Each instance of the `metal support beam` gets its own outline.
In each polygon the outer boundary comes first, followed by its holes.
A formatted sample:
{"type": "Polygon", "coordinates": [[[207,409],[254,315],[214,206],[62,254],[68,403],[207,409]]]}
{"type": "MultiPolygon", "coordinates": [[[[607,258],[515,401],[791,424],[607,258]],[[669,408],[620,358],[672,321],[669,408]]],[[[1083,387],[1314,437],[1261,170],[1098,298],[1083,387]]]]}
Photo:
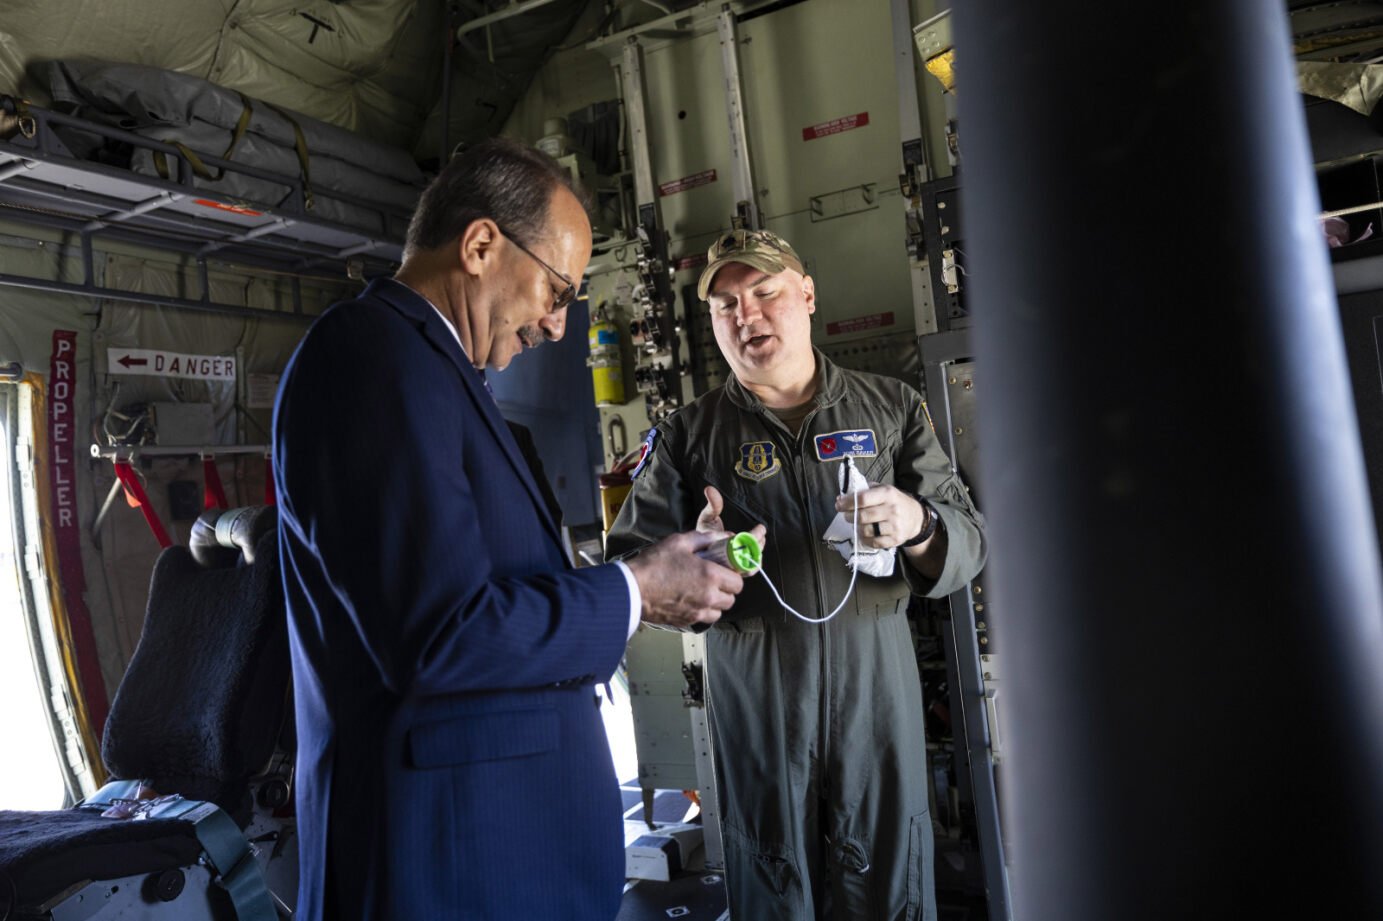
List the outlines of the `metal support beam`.
{"type": "Polygon", "coordinates": [[[155,211],[183,198],[181,194],[163,192],[153,197],[128,208],[112,212],[98,219],[90,221],[81,228],[83,232],[93,232],[109,226],[114,223],[126,221],[137,216],[155,211]]]}
{"type": "Polygon", "coordinates": [[[268,236],[293,226],[297,222],[288,218],[281,218],[224,239],[207,243],[199,250],[198,255],[203,256],[236,244],[248,242],[264,236],[268,236]]]}
{"type": "Polygon", "coordinates": [[[15,159],[0,167],[0,183],[14,176],[20,175],[27,170],[32,168],[31,161],[20,159],[15,159]]]}
{"type": "Polygon", "coordinates": [[[94,249],[91,232],[81,232],[80,237],[82,262],[83,268],[83,279],[86,286],[96,286],[94,249]]]}
{"type": "Polygon", "coordinates": [[[640,206],[658,202],[653,180],[650,145],[647,127],[642,48],[637,38],[631,37],[623,49],[621,75],[624,105],[627,121],[631,163],[633,168],[636,204],[640,206]]]}
{"type": "MultiPolygon", "coordinates": [[[[1002,833],[995,768],[998,759],[997,744],[989,730],[991,708],[995,705],[985,675],[977,639],[977,615],[972,583],[951,594],[947,601],[951,613],[946,652],[948,665],[956,671],[956,683],[951,694],[953,705],[959,704],[959,719],[952,715],[957,747],[964,751],[964,778],[959,786],[971,791],[976,835],[986,893],[988,921],[1009,921],[1012,917],[1009,878],[1002,833]]],[[[952,407],[946,374],[956,361],[973,356],[966,330],[924,336],[919,339],[928,396],[938,425],[937,432],[954,471],[962,454],[955,439],[956,415],[952,407]]]]}
{"type": "MultiPolygon", "coordinates": [[[[892,38],[900,117],[899,124],[900,138],[905,148],[914,141],[918,146],[916,162],[926,171],[930,171],[923,147],[924,138],[922,129],[921,106],[916,82],[915,47],[912,30],[910,0],[890,0],[892,38]]],[[[925,181],[931,177],[925,174],[919,177],[919,181],[925,181]]]]}
{"type": "Polygon", "coordinates": [[[608,55],[615,53],[626,41],[642,37],[649,39],[682,39],[710,33],[716,29],[718,15],[727,8],[741,17],[773,7],[783,0],[711,0],[704,1],[614,33],[594,39],[585,45],[587,50],[600,51],[608,55]]]}
{"type": "Polygon", "coordinates": [[[201,287],[201,302],[206,303],[211,302],[211,292],[208,263],[206,258],[199,255],[196,260],[196,264],[199,280],[201,287]]]}
{"type": "MultiPolygon", "coordinates": [[[[119,201],[108,196],[35,182],[25,177],[15,186],[38,200],[51,203],[54,214],[18,209],[7,212],[7,216],[20,222],[39,223],[79,232],[82,225],[76,216],[57,211],[75,205],[103,209],[108,212],[118,207],[119,201]]],[[[188,241],[202,241],[213,231],[229,232],[228,225],[208,226],[209,222],[176,212],[159,211],[151,215],[157,226],[135,228],[128,224],[130,234],[146,233],[163,239],[145,241],[146,245],[176,247],[185,251],[188,241]]],[[[305,259],[337,258],[340,249],[288,237],[280,237],[250,246],[250,252],[258,250],[261,255],[301,254],[305,259]]],[[[279,220],[260,226],[278,228],[279,220]]],[[[114,235],[117,228],[109,227],[108,234],[114,235]]],[[[215,242],[228,243],[232,241],[221,240],[215,242]]]]}
{"type": "MultiPolygon", "coordinates": [[[[721,813],[714,768],[712,735],[709,726],[707,701],[703,698],[702,702],[689,708],[691,722],[696,774],[700,798],[705,854],[703,861],[708,869],[724,869],[724,852],[721,813]]],[[[708,683],[706,667],[706,645],[704,634],[682,634],[683,662],[702,672],[703,682],[708,683]]]]}
{"type": "Polygon", "coordinates": [[[732,188],[736,205],[736,213],[748,229],[760,229],[763,225],[757,202],[757,188],[753,172],[745,121],[742,84],[739,63],[736,17],[727,4],[717,18],[717,27],[721,48],[729,126],[732,188]]]}
{"type": "Polygon", "coordinates": [[[927,217],[921,209],[920,187],[932,177],[923,129],[921,106],[916,79],[915,52],[909,0],[890,0],[892,36],[900,118],[899,123],[902,160],[900,178],[904,216],[904,234],[908,242],[909,268],[915,329],[919,335],[937,331],[938,326],[929,271],[922,240],[922,223],[927,217]]]}
{"type": "Polygon", "coordinates": [[[271,318],[310,322],[315,319],[315,315],[302,315],[290,312],[254,308],[152,294],[119,290],[91,285],[84,285],[4,273],[0,273],[0,287],[10,286],[61,294],[145,304],[155,306],[258,319],[271,318]]]}
{"type": "Polygon", "coordinates": [[[90,528],[89,535],[93,545],[98,549],[102,549],[102,542],[100,538],[100,529],[115,499],[120,493],[123,485],[117,476],[111,486],[90,528]]]}
{"type": "Polygon", "coordinates": [[[955,5],[956,47],[964,49],[965,213],[977,361],[985,367],[982,476],[1007,685],[1004,789],[1015,917],[1026,921],[1383,915],[1383,589],[1361,449],[1284,6],[1244,0],[1096,8],[1080,0],[970,0],[955,5]],[[1209,227],[1194,215],[1226,216],[1209,227]]]}
{"type": "Polygon", "coordinates": [[[131,462],[141,457],[189,457],[193,456],[210,457],[249,454],[268,457],[271,453],[271,446],[264,444],[199,445],[165,446],[158,445],[104,446],[93,443],[90,448],[90,456],[95,459],[121,460],[131,462]]]}

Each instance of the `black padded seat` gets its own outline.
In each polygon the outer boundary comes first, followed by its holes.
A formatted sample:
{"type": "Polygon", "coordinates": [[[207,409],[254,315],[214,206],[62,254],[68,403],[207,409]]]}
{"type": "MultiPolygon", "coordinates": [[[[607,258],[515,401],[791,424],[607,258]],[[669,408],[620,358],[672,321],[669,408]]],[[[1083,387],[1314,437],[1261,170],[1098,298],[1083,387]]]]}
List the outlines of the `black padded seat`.
{"type": "Polygon", "coordinates": [[[155,791],[216,803],[243,826],[251,810],[247,781],[269,761],[284,717],[289,671],[286,618],[277,555],[277,531],[272,527],[258,539],[254,565],[231,562],[230,568],[204,569],[186,547],[170,547],[159,556],[151,581],[149,608],[141,638],[116,695],[103,733],[102,758],[114,777],[146,780],[155,791]]]}
{"type": "MultiPolygon", "coordinates": [[[[77,881],[115,879],[135,874],[152,873],[195,864],[202,849],[192,823],[176,819],[125,821],[102,818],[97,810],[72,809],[53,812],[0,811],[0,867],[13,883],[18,906],[33,904],[48,898],[77,881]]],[[[11,893],[0,893],[1,902],[11,893]]]]}
{"type": "MultiPolygon", "coordinates": [[[[215,803],[243,829],[252,816],[250,781],[268,763],[283,724],[289,679],[286,614],[279,574],[275,509],[262,509],[251,565],[239,553],[217,558],[210,569],[198,563],[188,548],[173,546],[163,552],[155,564],[142,636],[112,704],[103,735],[102,755],[113,779],[142,780],[158,794],[178,794],[187,799],[215,803]]],[[[126,820],[101,817],[99,808],[79,808],[45,812],[0,812],[0,902],[13,886],[20,906],[33,905],[82,880],[109,880],[195,864],[202,850],[192,822],[177,818],[126,820]]]]}

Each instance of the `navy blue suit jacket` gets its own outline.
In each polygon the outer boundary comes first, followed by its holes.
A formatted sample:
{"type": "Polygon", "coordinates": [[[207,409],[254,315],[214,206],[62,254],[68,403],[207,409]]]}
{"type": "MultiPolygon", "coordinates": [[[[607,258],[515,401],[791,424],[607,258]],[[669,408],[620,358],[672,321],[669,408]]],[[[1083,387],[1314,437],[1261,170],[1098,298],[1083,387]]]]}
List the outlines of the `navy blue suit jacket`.
{"type": "Polygon", "coordinates": [[[612,674],[625,647],[631,598],[622,574],[613,566],[572,570],[538,488],[492,398],[433,306],[399,282],[378,279],[357,299],[331,307],[310,329],[284,373],[275,411],[274,446],[284,579],[289,607],[298,732],[297,802],[301,876],[298,919],[457,919],[609,921],[618,912],[623,880],[621,808],[612,762],[591,684],[612,674]]]}

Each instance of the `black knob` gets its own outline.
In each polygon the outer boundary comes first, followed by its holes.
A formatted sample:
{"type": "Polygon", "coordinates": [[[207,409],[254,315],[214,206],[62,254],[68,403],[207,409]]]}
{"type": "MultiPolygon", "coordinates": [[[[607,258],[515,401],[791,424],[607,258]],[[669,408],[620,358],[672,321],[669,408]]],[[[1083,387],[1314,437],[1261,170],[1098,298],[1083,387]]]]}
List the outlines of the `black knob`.
{"type": "Polygon", "coordinates": [[[185,876],[181,869],[169,869],[150,876],[146,881],[146,895],[152,899],[161,902],[170,902],[178,898],[185,886],[185,876]]]}
{"type": "Polygon", "coordinates": [[[261,786],[258,792],[258,798],[261,805],[270,809],[277,809],[288,803],[289,797],[289,787],[283,780],[275,779],[267,782],[261,786]]]}

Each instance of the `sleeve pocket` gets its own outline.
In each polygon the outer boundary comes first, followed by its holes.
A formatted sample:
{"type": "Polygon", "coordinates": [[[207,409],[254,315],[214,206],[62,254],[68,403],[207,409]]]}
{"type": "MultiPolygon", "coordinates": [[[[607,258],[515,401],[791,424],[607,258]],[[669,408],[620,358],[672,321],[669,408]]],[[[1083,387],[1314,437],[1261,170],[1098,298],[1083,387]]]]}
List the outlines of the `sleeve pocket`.
{"type": "Polygon", "coordinates": [[[530,709],[464,717],[419,725],[409,730],[408,743],[412,767],[431,768],[532,756],[554,750],[558,747],[560,729],[556,712],[550,709],[530,709]]]}

